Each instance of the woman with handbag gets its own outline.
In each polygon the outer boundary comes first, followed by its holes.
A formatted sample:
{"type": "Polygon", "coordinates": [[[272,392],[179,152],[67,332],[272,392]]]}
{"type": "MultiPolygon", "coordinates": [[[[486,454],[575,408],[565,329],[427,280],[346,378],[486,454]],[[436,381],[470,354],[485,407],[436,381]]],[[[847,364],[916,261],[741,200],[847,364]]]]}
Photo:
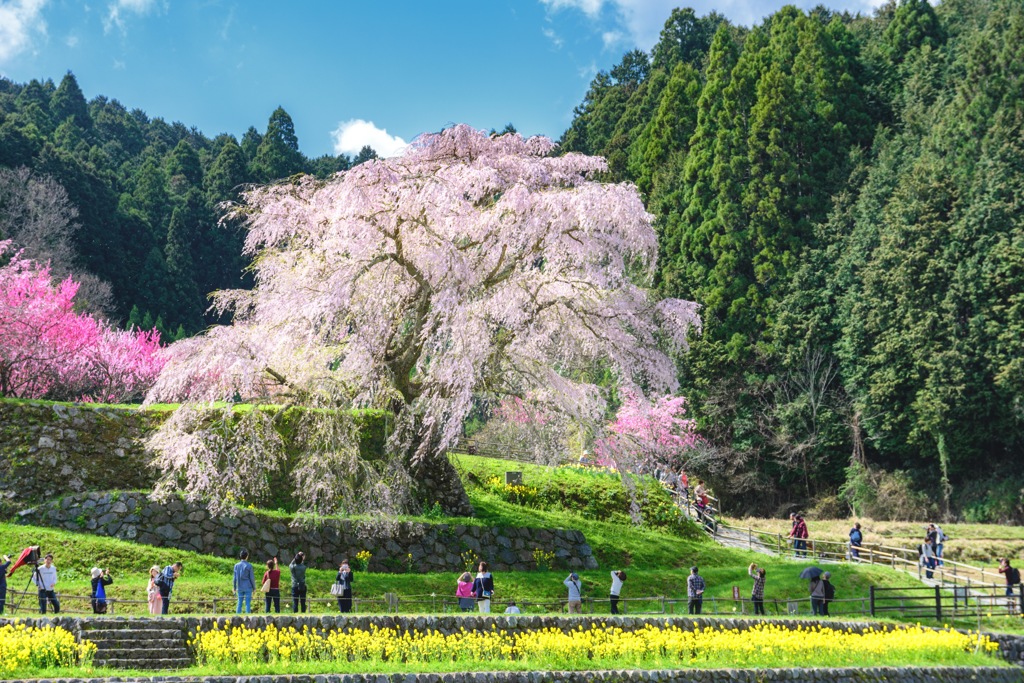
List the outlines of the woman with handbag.
{"type": "Polygon", "coordinates": [[[479,571],[473,583],[473,593],[477,600],[477,604],[478,608],[481,613],[489,613],[491,599],[494,589],[493,576],[488,570],[488,562],[481,561],[479,564],[479,571]]]}
{"type": "Polygon", "coordinates": [[[281,573],[278,567],[278,562],[276,557],[266,562],[267,570],[264,574],[261,589],[265,597],[265,612],[270,614],[271,603],[273,602],[275,612],[280,614],[280,577],[281,573]]]}
{"type": "Polygon", "coordinates": [[[342,613],[349,613],[352,609],[352,588],[353,574],[346,558],[340,565],[336,580],[331,589],[332,594],[337,597],[339,610],[342,613]]]}

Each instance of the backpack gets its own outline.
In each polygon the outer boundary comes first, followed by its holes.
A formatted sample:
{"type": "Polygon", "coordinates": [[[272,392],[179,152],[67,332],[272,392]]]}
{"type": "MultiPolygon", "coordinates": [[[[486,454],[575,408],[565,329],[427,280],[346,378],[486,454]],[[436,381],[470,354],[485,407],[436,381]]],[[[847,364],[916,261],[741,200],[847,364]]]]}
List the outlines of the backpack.
{"type": "Polygon", "coordinates": [[[828,581],[824,581],[824,598],[827,600],[833,600],[835,596],[835,589],[833,585],[828,581]]]}
{"type": "Polygon", "coordinates": [[[1020,576],[1020,572],[1018,568],[1011,568],[1011,583],[1016,585],[1020,583],[1021,579],[1020,576]]]}

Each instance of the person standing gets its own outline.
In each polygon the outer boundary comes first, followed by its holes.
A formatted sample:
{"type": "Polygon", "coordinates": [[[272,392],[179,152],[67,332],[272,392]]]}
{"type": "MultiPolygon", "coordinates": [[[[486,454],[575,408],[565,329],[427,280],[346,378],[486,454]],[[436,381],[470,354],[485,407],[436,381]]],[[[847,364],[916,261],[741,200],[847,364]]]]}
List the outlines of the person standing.
{"type": "Polygon", "coordinates": [[[307,608],[306,597],[307,599],[306,572],[307,568],[304,562],[305,558],[304,552],[299,551],[294,557],[289,566],[291,581],[291,592],[293,609],[293,613],[301,612],[306,614],[307,608]]]}
{"type": "Polygon", "coordinates": [[[822,606],[822,616],[829,617],[829,603],[835,598],[835,590],[830,581],[831,576],[830,572],[827,571],[822,574],[822,589],[823,593],[822,606]]]}
{"type": "Polygon", "coordinates": [[[934,548],[927,535],[923,543],[919,546],[920,558],[920,562],[921,566],[925,567],[925,574],[927,579],[932,579],[934,574],[935,561],[934,548]]]}
{"type": "Polygon", "coordinates": [[[817,576],[810,580],[809,588],[810,590],[810,598],[813,616],[824,616],[824,600],[825,596],[824,587],[824,582],[817,576]]]}
{"type": "Polygon", "coordinates": [[[457,582],[456,599],[457,597],[459,609],[464,612],[471,612],[475,606],[475,598],[473,592],[473,576],[467,571],[460,576],[457,582]]]}
{"type": "Polygon", "coordinates": [[[341,613],[349,613],[352,611],[353,593],[352,587],[353,579],[353,573],[347,559],[340,564],[335,583],[341,584],[341,592],[337,597],[338,606],[341,613]]]}
{"type": "Polygon", "coordinates": [[[688,610],[688,614],[700,615],[702,611],[702,601],[706,586],[703,578],[699,575],[697,566],[693,566],[687,580],[688,610]]]}
{"type": "Polygon", "coordinates": [[[0,564],[0,616],[4,613],[7,589],[6,582],[7,572],[11,564],[11,560],[9,556],[3,554],[0,564]]]}
{"type": "Polygon", "coordinates": [[[623,584],[626,579],[626,573],[621,570],[611,571],[612,584],[610,591],[610,602],[611,614],[615,615],[619,614],[618,605],[623,584]]]}
{"type": "Polygon", "coordinates": [[[685,508],[687,504],[689,495],[689,480],[685,468],[680,470],[679,477],[679,487],[680,505],[685,508]]]}
{"type": "Polygon", "coordinates": [[[862,546],[863,540],[863,535],[861,529],[861,525],[858,521],[849,532],[851,559],[859,559],[859,552],[862,546]]]}
{"type": "Polygon", "coordinates": [[[237,614],[246,613],[251,613],[251,601],[255,586],[254,570],[248,559],[250,554],[244,549],[239,552],[239,561],[233,568],[233,586],[232,591],[237,597],[236,610],[237,614]]]}
{"type": "Polygon", "coordinates": [[[796,540],[794,544],[797,556],[807,556],[806,552],[808,545],[807,541],[809,534],[807,526],[802,514],[796,514],[796,523],[793,528],[792,532],[796,540]]]}
{"type": "Polygon", "coordinates": [[[935,525],[936,533],[936,542],[935,553],[938,567],[944,565],[943,559],[944,553],[944,542],[949,539],[939,525],[935,525]]]}
{"type": "Polygon", "coordinates": [[[766,573],[765,568],[759,568],[754,562],[748,568],[748,574],[754,581],[751,594],[751,598],[754,608],[755,615],[765,615],[764,604],[763,605],[766,573]]]}
{"type": "Polygon", "coordinates": [[[161,615],[168,615],[170,600],[175,581],[180,577],[183,571],[183,563],[179,561],[164,568],[162,572],[158,575],[157,579],[162,601],[161,610],[161,615]]]}
{"type": "Polygon", "coordinates": [[[1014,595],[1014,587],[1020,583],[1020,575],[1019,570],[1011,566],[1011,562],[1009,558],[1000,559],[999,573],[1004,574],[1006,583],[1005,595],[1010,596],[1014,595]]]}
{"type": "Polygon", "coordinates": [[[107,612],[107,605],[105,587],[113,583],[113,579],[109,574],[109,570],[95,567],[91,571],[91,604],[94,614],[103,614],[107,612]]]}
{"type": "Polygon", "coordinates": [[[477,600],[477,604],[478,610],[482,613],[490,613],[490,607],[491,599],[494,589],[493,575],[488,571],[488,562],[480,561],[478,568],[478,572],[473,584],[473,593],[477,600]]]}
{"type": "Polygon", "coordinates": [[[569,614],[579,614],[582,612],[581,585],[578,575],[573,571],[562,583],[568,588],[567,609],[569,614]]]}
{"type": "Polygon", "coordinates": [[[159,566],[153,565],[149,572],[149,580],[147,588],[147,592],[148,610],[151,615],[159,615],[161,612],[162,600],[159,587],[156,582],[157,578],[161,571],[159,566]]]}
{"type": "Polygon", "coordinates": [[[280,578],[281,572],[278,565],[278,559],[275,557],[266,562],[267,569],[263,576],[263,586],[269,582],[268,590],[265,591],[265,613],[270,613],[271,605],[273,603],[275,613],[280,613],[280,578]]]}
{"type": "Polygon", "coordinates": [[[47,602],[51,603],[54,615],[60,612],[60,604],[55,592],[55,588],[57,581],[57,570],[53,563],[53,554],[46,554],[43,565],[37,567],[33,574],[33,581],[37,587],[40,614],[45,614],[47,602]]]}

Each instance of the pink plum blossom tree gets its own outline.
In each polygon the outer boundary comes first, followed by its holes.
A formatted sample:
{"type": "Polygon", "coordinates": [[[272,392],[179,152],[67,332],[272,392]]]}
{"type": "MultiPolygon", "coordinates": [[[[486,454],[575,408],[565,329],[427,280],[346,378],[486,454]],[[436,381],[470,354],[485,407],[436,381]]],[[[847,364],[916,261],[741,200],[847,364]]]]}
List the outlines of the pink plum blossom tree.
{"type": "Polygon", "coordinates": [[[616,414],[616,418],[607,428],[605,437],[596,440],[595,449],[599,464],[613,466],[620,470],[636,474],[650,474],[659,469],[677,471],[685,464],[687,455],[697,446],[699,439],[695,421],[686,417],[686,398],[679,396],[662,396],[652,400],[633,389],[625,389],[623,402],[616,414]]]}
{"type": "MultiPolygon", "coordinates": [[[[606,401],[600,388],[582,379],[582,370],[599,362],[613,368],[619,383],[664,393],[677,388],[672,354],[685,348],[688,333],[699,323],[696,304],[679,300],[653,300],[649,290],[657,252],[656,237],[635,186],[594,181],[607,167],[603,159],[575,154],[554,157],[552,141],[513,134],[490,137],[463,124],[420,138],[399,158],[371,160],[325,182],[309,177],[250,190],[235,213],[248,219],[246,250],[254,259],[255,289],[217,293],[214,305],[234,312],[233,323],[170,346],[168,363],[148,400],[216,401],[229,396],[315,408],[382,408],[394,414],[394,430],[377,479],[357,478],[362,489],[379,492],[415,482],[422,502],[438,499],[451,513],[471,510],[445,454],[457,441],[475,395],[515,396],[581,423],[601,424],[606,401]]],[[[339,427],[344,410],[304,410],[308,448],[295,474],[296,495],[312,510],[337,511],[354,467],[351,429],[339,427]]],[[[201,423],[179,424],[172,418],[153,442],[165,471],[164,490],[185,490],[188,495],[223,500],[239,477],[217,478],[209,467],[195,466],[205,434],[201,423]]],[[[265,476],[282,458],[275,450],[232,465],[247,468],[246,478],[265,476]]],[[[375,503],[416,504],[406,497],[378,495],[375,503]]]]}
{"type": "Polygon", "coordinates": [[[137,330],[119,331],[87,314],[76,312],[73,304],[79,285],[69,277],[59,282],[53,283],[49,267],[11,252],[9,241],[0,242],[0,390],[0,395],[27,398],[42,398],[117,402],[140,398],[150,387],[162,368],[158,333],[137,330]]]}

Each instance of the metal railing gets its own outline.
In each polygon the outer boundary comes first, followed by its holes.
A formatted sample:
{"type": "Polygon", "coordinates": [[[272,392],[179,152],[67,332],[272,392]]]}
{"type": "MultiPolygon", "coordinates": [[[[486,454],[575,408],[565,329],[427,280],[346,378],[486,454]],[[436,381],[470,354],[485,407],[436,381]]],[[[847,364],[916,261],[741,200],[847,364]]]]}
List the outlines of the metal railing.
{"type": "Polygon", "coordinates": [[[917,550],[879,544],[866,543],[854,549],[849,542],[810,538],[806,539],[807,549],[795,550],[791,540],[780,533],[746,527],[740,527],[716,520],[713,529],[707,529],[709,534],[717,540],[723,529],[733,531],[731,538],[746,536],[748,540],[748,547],[753,550],[757,546],[771,550],[781,556],[792,553],[793,557],[834,562],[850,562],[883,566],[912,575],[923,581],[932,581],[943,586],[959,586],[971,589],[972,587],[1005,584],[1005,577],[997,572],[946,558],[936,558],[934,566],[930,567],[921,563],[917,550]]]}

